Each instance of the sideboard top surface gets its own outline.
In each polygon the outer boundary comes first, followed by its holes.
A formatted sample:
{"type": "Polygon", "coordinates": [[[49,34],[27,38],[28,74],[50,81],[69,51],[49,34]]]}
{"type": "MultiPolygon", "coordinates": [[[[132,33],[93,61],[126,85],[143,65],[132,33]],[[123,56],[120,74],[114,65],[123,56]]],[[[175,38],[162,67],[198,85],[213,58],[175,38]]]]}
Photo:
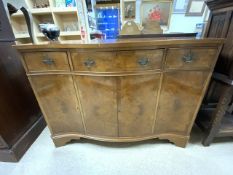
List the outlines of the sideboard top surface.
{"type": "Polygon", "coordinates": [[[189,45],[196,46],[201,45],[201,46],[205,45],[206,46],[217,46],[224,43],[225,40],[220,38],[216,39],[212,38],[204,39],[166,39],[163,38],[159,39],[128,39],[114,40],[96,41],[86,42],[82,41],[60,42],[49,42],[41,44],[28,44],[14,45],[17,49],[23,51],[23,50],[46,49],[100,49],[122,48],[139,47],[162,47],[183,46],[189,45]]]}

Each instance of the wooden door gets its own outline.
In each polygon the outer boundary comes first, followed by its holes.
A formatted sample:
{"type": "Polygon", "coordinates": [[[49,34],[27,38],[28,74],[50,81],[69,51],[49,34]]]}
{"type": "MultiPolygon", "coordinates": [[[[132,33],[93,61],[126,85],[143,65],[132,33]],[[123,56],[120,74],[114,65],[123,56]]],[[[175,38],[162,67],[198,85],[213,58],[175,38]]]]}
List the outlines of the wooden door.
{"type": "Polygon", "coordinates": [[[80,93],[80,99],[83,110],[86,129],[87,134],[91,135],[111,137],[117,137],[118,135],[117,109],[116,83],[116,77],[83,76],[76,76],[76,83],[80,93]]]}
{"type": "Polygon", "coordinates": [[[147,75],[127,76],[123,76],[118,78],[117,88],[118,96],[118,109],[119,131],[119,137],[138,137],[143,136],[150,135],[154,132],[152,130],[154,122],[156,109],[156,104],[158,91],[160,80],[160,74],[147,75]]]}
{"type": "Polygon", "coordinates": [[[210,21],[209,28],[207,35],[207,37],[214,38],[222,38],[226,37],[227,29],[228,27],[227,20],[229,20],[228,17],[228,13],[226,12],[222,12],[220,13],[216,13],[212,15],[210,21]]]}
{"type": "Polygon", "coordinates": [[[226,36],[226,40],[222,50],[219,56],[219,58],[216,65],[215,70],[216,71],[218,72],[226,75],[229,76],[230,79],[233,79],[233,12],[231,18],[229,21],[229,27],[228,32],[226,36]]]}
{"type": "Polygon", "coordinates": [[[208,76],[208,72],[204,71],[179,71],[175,72],[170,72],[164,73],[163,81],[158,108],[158,110],[155,125],[155,134],[166,133],[171,133],[178,134],[187,135],[190,128],[192,124],[193,118],[198,107],[201,96],[201,94],[208,76]]]}
{"type": "Polygon", "coordinates": [[[53,134],[72,132],[84,133],[82,119],[79,106],[77,101],[76,94],[71,75],[37,75],[35,76],[31,76],[30,79],[40,105],[49,125],[50,125],[53,134]]]}

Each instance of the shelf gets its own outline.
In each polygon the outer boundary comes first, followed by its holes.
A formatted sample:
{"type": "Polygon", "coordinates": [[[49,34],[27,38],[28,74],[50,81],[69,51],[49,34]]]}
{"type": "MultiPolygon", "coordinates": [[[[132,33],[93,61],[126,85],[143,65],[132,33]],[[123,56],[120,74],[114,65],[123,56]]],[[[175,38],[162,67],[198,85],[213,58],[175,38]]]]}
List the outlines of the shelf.
{"type": "Polygon", "coordinates": [[[74,36],[71,35],[67,36],[69,35],[65,36],[61,36],[58,38],[62,41],[74,41],[81,40],[81,35],[72,35],[74,36]]]}
{"type": "Polygon", "coordinates": [[[15,18],[11,18],[11,24],[14,34],[18,36],[19,37],[23,36],[26,32],[27,35],[28,31],[27,33],[28,30],[26,22],[24,17],[19,17],[15,18]]]}
{"type": "MultiPolygon", "coordinates": [[[[64,7],[60,2],[61,6],[56,6],[56,0],[21,0],[25,2],[26,6],[25,6],[32,17],[33,33],[34,38],[36,43],[46,42],[47,38],[41,32],[39,28],[39,24],[45,23],[49,23],[54,24],[59,27],[60,31],[61,31],[59,39],[60,40],[68,41],[73,40],[80,40],[81,38],[80,27],[79,23],[80,23],[78,15],[78,7],[66,7],[64,2],[64,7]],[[44,6],[45,2],[48,6],[46,7],[44,6]]],[[[31,42],[26,22],[23,13],[19,10],[18,12],[9,16],[11,22],[12,28],[18,43],[24,43],[31,42]]]]}
{"type": "Polygon", "coordinates": [[[64,14],[77,13],[77,7],[54,7],[53,9],[52,7],[52,12],[56,13],[57,14],[64,14]]]}
{"type": "Polygon", "coordinates": [[[44,36],[45,37],[38,37],[37,39],[39,43],[49,43],[49,39],[44,36]]]}
{"type": "Polygon", "coordinates": [[[66,14],[54,13],[54,19],[55,23],[59,28],[62,31],[79,31],[78,21],[78,17],[76,13],[68,14],[66,14]]]}
{"type": "Polygon", "coordinates": [[[27,44],[31,43],[31,39],[29,38],[17,38],[16,43],[17,44],[27,44]]]}
{"type": "Polygon", "coordinates": [[[81,35],[80,31],[62,31],[60,34],[60,36],[70,36],[81,35]]]}
{"type": "Polygon", "coordinates": [[[224,136],[233,136],[233,117],[232,115],[228,115],[226,114],[223,118],[220,129],[219,128],[219,133],[217,134],[219,137],[224,136]]]}
{"type": "Polygon", "coordinates": [[[36,36],[39,37],[44,37],[46,36],[42,33],[37,33],[36,36]]]}
{"type": "Polygon", "coordinates": [[[39,24],[45,23],[49,23],[54,24],[54,23],[53,19],[52,14],[37,15],[34,14],[33,17],[34,27],[36,35],[37,33],[41,33],[39,28],[39,24]]]}
{"type": "Polygon", "coordinates": [[[49,8],[32,8],[31,11],[32,14],[43,15],[43,14],[47,14],[51,13],[51,9],[49,8]]]}
{"type": "MultiPolygon", "coordinates": [[[[203,110],[202,108],[199,112],[198,119],[198,125],[204,130],[209,130],[207,129],[211,126],[211,122],[213,119],[213,117],[215,110],[214,108],[210,108],[203,110]]],[[[218,137],[227,136],[233,136],[233,116],[226,113],[222,119],[221,125],[217,134],[218,137]]]]}
{"type": "Polygon", "coordinates": [[[29,34],[27,33],[23,34],[15,34],[15,38],[18,39],[26,38],[30,38],[29,34]]]}

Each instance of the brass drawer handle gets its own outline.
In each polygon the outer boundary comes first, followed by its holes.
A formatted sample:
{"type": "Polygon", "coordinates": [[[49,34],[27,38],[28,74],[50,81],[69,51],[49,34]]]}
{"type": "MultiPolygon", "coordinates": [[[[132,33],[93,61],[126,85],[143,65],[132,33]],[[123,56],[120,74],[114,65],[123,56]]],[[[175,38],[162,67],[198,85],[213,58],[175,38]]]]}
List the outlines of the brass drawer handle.
{"type": "Polygon", "coordinates": [[[149,61],[149,59],[147,58],[141,58],[138,60],[138,64],[142,66],[144,66],[148,65],[149,61]]]}
{"type": "Polygon", "coordinates": [[[191,63],[193,61],[194,57],[194,55],[191,51],[190,49],[189,53],[183,56],[182,59],[185,63],[191,63]]]}
{"type": "Polygon", "coordinates": [[[92,59],[88,59],[84,61],[84,65],[89,68],[95,65],[96,64],[94,60],[92,59]]]}
{"type": "Polygon", "coordinates": [[[53,65],[55,63],[54,60],[48,57],[45,57],[42,61],[43,63],[49,65],[53,65]]]}

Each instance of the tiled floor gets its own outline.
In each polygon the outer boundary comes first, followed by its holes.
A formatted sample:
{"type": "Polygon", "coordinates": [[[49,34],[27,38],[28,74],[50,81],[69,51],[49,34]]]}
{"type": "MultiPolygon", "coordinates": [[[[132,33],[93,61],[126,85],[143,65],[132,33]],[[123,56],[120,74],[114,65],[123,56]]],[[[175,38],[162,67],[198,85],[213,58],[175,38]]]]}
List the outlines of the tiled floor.
{"type": "Polygon", "coordinates": [[[194,128],[190,142],[185,149],[177,147],[165,141],[152,140],[136,143],[106,143],[87,140],[82,140],[81,143],[77,142],[59,148],[55,148],[49,136],[49,130],[46,128],[24,156],[19,163],[0,163],[0,175],[157,175],[233,175],[233,138],[218,140],[209,147],[204,147],[200,144],[201,138],[201,133],[198,128],[194,128]]]}

